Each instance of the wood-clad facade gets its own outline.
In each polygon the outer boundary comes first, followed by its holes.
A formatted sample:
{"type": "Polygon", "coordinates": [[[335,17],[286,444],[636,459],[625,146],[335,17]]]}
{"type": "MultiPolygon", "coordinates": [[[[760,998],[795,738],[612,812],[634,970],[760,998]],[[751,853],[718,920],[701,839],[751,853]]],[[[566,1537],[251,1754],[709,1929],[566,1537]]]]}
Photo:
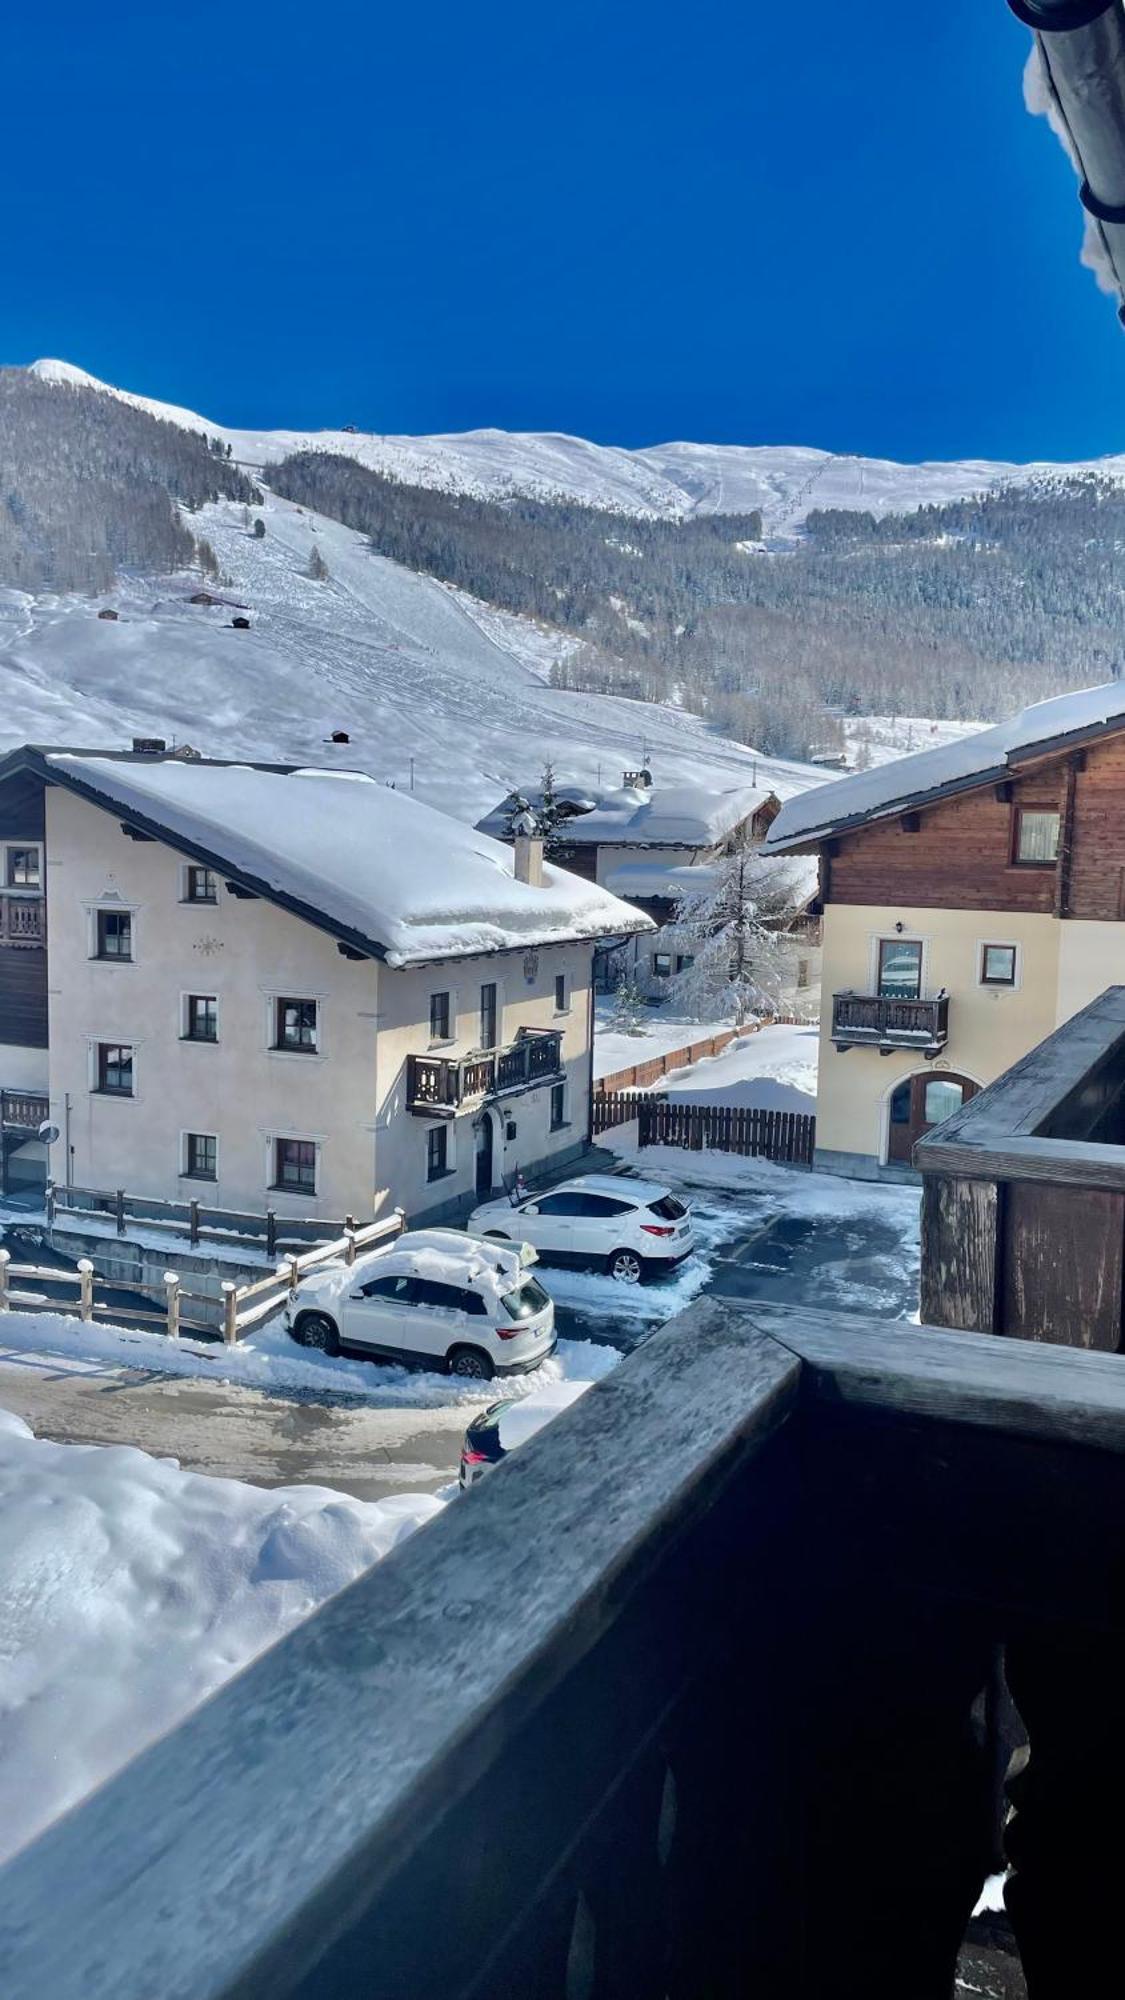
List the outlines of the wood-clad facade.
{"type": "Polygon", "coordinates": [[[819,840],[825,988],[818,1117],[821,1162],[847,1172],[909,1173],[913,1146],[928,1127],[922,1109],[930,1095],[926,1079],[940,1076],[961,1089],[964,1101],[1112,982],[1125,980],[1125,720],[1115,719],[1085,743],[1032,745],[977,779],[934,797],[905,785],[895,808],[859,821],[845,818],[819,840]],[[922,1030],[940,1010],[941,1033],[922,1030]]]}

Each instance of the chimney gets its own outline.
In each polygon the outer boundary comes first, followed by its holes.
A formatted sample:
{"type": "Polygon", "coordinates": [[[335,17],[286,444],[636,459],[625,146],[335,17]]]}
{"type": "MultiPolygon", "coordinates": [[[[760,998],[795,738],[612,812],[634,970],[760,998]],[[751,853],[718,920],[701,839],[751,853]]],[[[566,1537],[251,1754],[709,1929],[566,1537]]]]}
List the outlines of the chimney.
{"type": "Polygon", "coordinates": [[[534,815],[528,810],[519,815],[513,823],[514,851],[514,876],[516,880],[535,888],[543,885],[543,866],[544,842],[534,815]]]}

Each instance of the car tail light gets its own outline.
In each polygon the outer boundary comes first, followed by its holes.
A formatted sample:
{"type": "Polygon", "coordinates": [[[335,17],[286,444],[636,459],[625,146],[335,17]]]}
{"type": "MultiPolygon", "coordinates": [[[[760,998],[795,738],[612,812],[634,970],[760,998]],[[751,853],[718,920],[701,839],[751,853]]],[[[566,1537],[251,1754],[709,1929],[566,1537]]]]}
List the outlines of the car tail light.
{"type": "Polygon", "coordinates": [[[471,1448],[463,1448],[461,1454],[461,1461],[462,1465],[485,1464],[490,1462],[486,1453],[471,1448]]]}
{"type": "Polygon", "coordinates": [[[676,1233],[674,1227],[642,1224],[641,1228],[644,1233],[661,1238],[673,1237],[676,1233]]]}
{"type": "Polygon", "coordinates": [[[502,1340],[508,1340],[516,1337],[521,1333],[527,1330],[527,1322],[511,1322],[495,1327],[494,1331],[497,1337],[502,1340]]]}

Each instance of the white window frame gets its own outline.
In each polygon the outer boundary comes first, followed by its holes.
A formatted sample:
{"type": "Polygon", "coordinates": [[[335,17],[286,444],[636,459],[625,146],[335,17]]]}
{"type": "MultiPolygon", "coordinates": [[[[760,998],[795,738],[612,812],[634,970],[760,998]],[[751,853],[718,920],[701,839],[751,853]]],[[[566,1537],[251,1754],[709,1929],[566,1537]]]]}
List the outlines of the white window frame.
{"type": "Polygon", "coordinates": [[[323,1140],[307,1132],[277,1131],[266,1135],[266,1186],[269,1193],[291,1200],[317,1200],[323,1183],[322,1168],[323,1140]],[[296,1142],[314,1145],[314,1184],[312,1188],[279,1184],[276,1179],[277,1157],[276,1149],[279,1142],[296,1142]]]}
{"type": "Polygon", "coordinates": [[[880,943],[908,943],[921,945],[920,982],[920,998],[925,999],[933,998],[938,989],[933,986],[932,963],[933,937],[921,933],[906,924],[901,932],[892,926],[870,932],[867,994],[873,996],[878,993],[880,950],[880,943]]]}
{"type": "Polygon", "coordinates": [[[135,965],[139,959],[139,909],[121,898],[107,896],[92,904],[86,906],[87,922],[87,958],[94,963],[108,965],[135,965]],[[127,957],[110,955],[102,956],[99,951],[99,918],[109,914],[129,917],[131,954],[127,957]]]}
{"type": "Polygon", "coordinates": [[[326,1003],[323,994],[307,990],[300,992],[290,987],[269,993],[266,1002],[265,1040],[266,1053],[273,1058],[307,1064],[324,1060],[326,1055],[325,1040],[326,1003]],[[278,1009],[282,1000],[312,1002],[316,1007],[316,1042],[313,1048],[289,1048],[277,1044],[278,1009]]]}
{"type": "Polygon", "coordinates": [[[179,881],[179,900],[184,906],[201,909],[217,909],[221,896],[221,879],[218,871],[209,864],[189,861],[180,864],[179,881]],[[191,871],[201,870],[211,875],[215,882],[216,894],[213,900],[192,897],[189,893],[189,884],[191,871]]]}
{"type": "Polygon", "coordinates": [[[180,996],[180,1040],[189,1044],[207,1047],[217,1047],[222,1039],[222,1003],[220,995],[213,992],[209,994],[193,989],[189,991],[183,991],[180,996]],[[190,1031],[190,1000],[203,998],[213,999],[215,1005],[216,1017],[216,1034],[214,1039],[209,1041],[192,1035],[190,1031]]]}
{"type": "Polygon", "coordinates": [[[209,1187],[217,1186],[219,1177],[220,1139],[218,1133],[210,1132],[189,1131],[185,1129],[180,1133],[180,1162],[179,1177],[184,1180],[190,1180],[209,1187]],[[214,1140],[216,1165],[214,1176],[206,1176],[192,1173],[190,1165],[189,1140],[196,1137],[206,1138],[214,1140]]]}
{"type": "Polygon", "coordinates": [[[138,1043],[127,1036],[100,1034],[88,1040],[88,1071],[89,1093],[101,1102],[116,1101],[131,1103],[139,1100],[139,1076],[138,1043]],[[103,1090],[100,1084],[100,1048],[110,1046],[130,1049],[132,1054],[132,1066],[133,1088],[129,1093],[103,1090]]]}

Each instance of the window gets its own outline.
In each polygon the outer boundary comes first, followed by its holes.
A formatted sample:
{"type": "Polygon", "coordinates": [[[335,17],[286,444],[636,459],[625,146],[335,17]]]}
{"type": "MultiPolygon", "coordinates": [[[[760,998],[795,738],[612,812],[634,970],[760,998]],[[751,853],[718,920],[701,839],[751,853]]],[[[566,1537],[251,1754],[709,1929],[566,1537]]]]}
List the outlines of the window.
{"type": "Polygon", "coordinates": [[[191,903],[215,904],[218,900],[217,878],[209,868],[202,866],[190,865],[185,869],[184,882],[184,900],[191,903]]]}
{"type": "Polygon", "coordinates": [[[809,961],[804,958],[798,958],[796,972],[796,985],[799,990],[809,987],[809,961]]]}
{"type": "Polygon", "coordinates": [[[980,981],[981,985],[1013,987],[1016,981],[1017,948],[1013,945],[998,945],[985,943],[982,948],[981,956],[980,981]]]}
{"type": "Polygon", "coordinates": [[[450,1023],[451,1019],[450,996],[448,991],[430,994],[430,1043],[444,1042],[450,1039],[450,1023]]]}
{"type": "Polygon", "coordinates": [[[497,996],[497,987],[494,982],[482,984],[480,994],[480,1047],[484,1050],[494,1049],[497,1043],[497,1023],[498,1019],[497,996]]]}
{"type": "Polygon", "coordinates": [[[304,1053],[315,1053],[318,1046],[318,1003],[314,1000],[283,997],[276,1001],[275,1047],[280,1050],[304,1053]]]}
{"type": "Polygon", "coordinates": [[[923,1119],[927,1126],[939,1123],[961,1108],[964,1092],[961,1083],[948,1079],[934,1078],[926,1081],[924,1089],[923,1119]]]}
{"type": "Polygon", "coordinates": [[[562,1128],[566,1123],[566,1086],[564,1082],[551,1086],[550,1097],[550,1127],[552,1131],[562,1128]]]}
{"type": "Polygon", "coordinates": [[[629,1201],[573,1190],[554,1193],[533,1204],[541,1214],[547,1215],[591,1218],[596,1217],[611,1217],[634,1212],[637,1204],[629,1201]]]}
{"type": "Polygon", "coordinates": [[[274,1187],[278,1190],[288,1190],[316,1193],[316,1144],[309,1140],[278,1138],[274,1146],[274,1187]]]}
{"type": "Polygon", "coordinates": [[[651,958],[651,968],[654,977],[669,977],[672,973],[672,955],[664,952],[653,952],[651,958]]]}
{"type": "Polygon", "coordinates": [[[501,1303],[510,1318],[517,1321],[529,1319],[545,1309],[549,1302],[548,1295],[534,1278],[526,1278],[518,1289],[502,1296],[501,1303]]]}
{"type": "Polygon", "coordinates": [[[186,1136],[184,1173],[185,1177],[213,1181],[217,1179],[217,1139],[215,1135],[189,1132],[186,1136]]]}
{"type": "Polygon", "coordinates": [[[679,974],[692,968],[694,964],[694,954],[676,954],[674,971],[679,974]]]}
{"type": "Polygon", "coordinates": [[[457,1311],[462,1309],[462,1301],[466,1294],[458,1287],[431,1279],[415,1278],[414,1283],[414,1301],[421,1305],[442,1310],[457,1311]]]}
{"type": "Polygon", "coordinates": [[[185,1038],[197,1041],[216,1042],[218,1038],[218,1002],[216,996],[188,995],[186,1003],[185,1038]]]}
{"type": "Polygon", "coordinates": [[[96,1088],[99,1093],[133,1096],[134,1087],[133,1062],[133,1049],[131,1045],[123,1045],[98,1043],[96,1057],[96,1088]]]}
{"type": "Polygon", "coordinates": [[[566,1013],[569,1009],[568,979],[564,973],[555,976],[554,984],[555,1006],[556,1013],[566,1013]]]}
{"type": "Polygon", "coordinates": [[[444,1125],[430,1130],[427,1135],[427,1181],[432,1182],[445,1176],[449,1170],[448,1163],[448,1130],[444,1125]]]}
{"type": "Polygon", "coordinates": [[[6,873],[6,883],[8,887],[37,888],[41,885],[40,859],[38,847],[15,846],[7,848],[6,873]]]}
{"type": "Polygon", "coordinates": [[[880,940],[878,950],[878,993],[880,997],[904,999],[918,999],[921,994],[922,957],[923,949],[921,941],[896,938],[880,940]]]}
{"type": "Polygon", "coordinates": [[[132,959],[132,917],[130,912],[104,909],[96,912],[96,955],[98,959],[124,961],[132,959]]]}
{"type": "Polygon", "coordinates": [[[360,1295],[365,1298],[387,1298],[398,1304],[411,1304],[415,1302],[415,1280],[407,1274],[395,1274],[374,1279],[360,1287],[360,1295]]]}
{"type": "Polygon", "coordinates": [[[1052,808],[1032,808],[1020,807],[1015,809],[1014,821],[1013,858],[1014,865],[1031,866],[1054,866],[1057,860],[1060,834],[1060,813],[1052,808]]]}

